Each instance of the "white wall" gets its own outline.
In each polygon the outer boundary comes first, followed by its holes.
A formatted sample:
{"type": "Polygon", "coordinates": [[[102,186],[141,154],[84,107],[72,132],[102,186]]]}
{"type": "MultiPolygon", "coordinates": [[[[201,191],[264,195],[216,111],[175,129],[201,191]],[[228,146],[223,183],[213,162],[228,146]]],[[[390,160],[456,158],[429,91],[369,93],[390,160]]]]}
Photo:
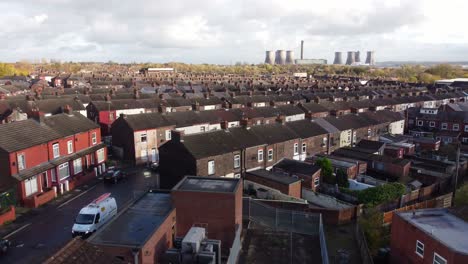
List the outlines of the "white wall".
{"type": "Polygon", "coordinates": [[[121,115],[119,114],[131,115],[143,113],[145,112],[145,109],[143,108],[138,108],[134,109],[128,109],[116,110],[116,116],[117,118],[121,115]]]}
{"type": "Polygon", "coordinates": [[[305,119],[305,113],[301,114],[286,116],[285,118],[286,122],[289,122],[301,120],[305,119]]]}
{"type": "Polygon", "coordinates": [[[340,147],[350,146],[352,141],[352,130],[345,130],[340,133],[340,147]],[[349,141],[348,139],[349,136],[349,141]]]}
{"type": "Polygon", "coordinates": [[[401,120],[389,124],[389,133],[392,134],[397,134],[402,135],[404,132],[404,128],[405,120],[401,120]]]}
{"type": "Polygon", "coordinates": [[[202,127],[206,128],[205,129],[205,131],[209,131],[210,125],[211,124],[207,123],[205,124],[201,124],[185,127],[180,127],[175,129],[178,131],[183,131],[185,135],[193,134],[202,132],[202,127]]]}

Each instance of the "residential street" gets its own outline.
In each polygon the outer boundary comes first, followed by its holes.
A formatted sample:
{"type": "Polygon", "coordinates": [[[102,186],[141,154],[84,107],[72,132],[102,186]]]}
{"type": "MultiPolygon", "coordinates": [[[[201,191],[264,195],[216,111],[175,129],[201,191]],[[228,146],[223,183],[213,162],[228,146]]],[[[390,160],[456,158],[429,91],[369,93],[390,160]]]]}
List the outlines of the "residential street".
{"type": "Polygon", "coordinates": [[[0,256],[0,263],[40,263],[66,244],[72,238],[71,230],[74,220],[80,209],[102,194],[110,192],[116,199],[119,210],[129,204],[134,198],[139,196],[147,189],[157,187],[157,179],[158,175],[142,168],[125,170],[128,174],[127,179],[121,181],[116,184],[100,182],[96,185],[90,187],[85,190],[78,189],[71,191],[77,193],[74,197],[62,203],[47,208],[31,218],[26,220],[20,227],[21,229],[8,237],[13,244],[6,256],[0,256]]]}

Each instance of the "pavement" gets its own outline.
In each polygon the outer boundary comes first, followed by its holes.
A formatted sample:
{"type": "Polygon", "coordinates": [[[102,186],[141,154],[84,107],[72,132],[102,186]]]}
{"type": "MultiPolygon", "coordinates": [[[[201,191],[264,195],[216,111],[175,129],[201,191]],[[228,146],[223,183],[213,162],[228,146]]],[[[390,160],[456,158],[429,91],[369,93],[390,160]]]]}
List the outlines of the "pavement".
{"type": "Polygon", "coordinates": [[[85,185],[77,188],[41,207],[36,209],[32,209],[21,215],[12,223],[0,228],[0,236],[8,239],[12,242],[12,246],[6,255],[0,257],[0,263],[13,263],[17,264],[28,263],[41,263],[48,257],[52,255],[72,239],[71,230],[74,220],[81,208],[85,206],[104,193],[110,192],[117,202],[118,210],[125,207],[138,197],[149,189],[159,187],[159,175],[146,168],[140,167],[124,169],[127,174],[127,178],[115,184],[103,182],[99,177],[85,185]]]}

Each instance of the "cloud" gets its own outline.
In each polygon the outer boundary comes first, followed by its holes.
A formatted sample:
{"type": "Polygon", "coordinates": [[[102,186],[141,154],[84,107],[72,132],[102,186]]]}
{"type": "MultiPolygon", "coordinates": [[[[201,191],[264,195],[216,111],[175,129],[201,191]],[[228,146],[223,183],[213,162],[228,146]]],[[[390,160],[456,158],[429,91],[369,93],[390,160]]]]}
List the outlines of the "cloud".
{"type": "Polygon", "coordinates": [[[263,61],[265,49],[290,49],[299,54],[299,41],[303,38],[306,42],[305,56],[309,58],[324,58],[331,59],[335,50],[376,50],[378,60],[406,59],[447,58],[468,59],[464,46],[468,45],[468,37],[464,32],[463,10],[468,9],[468,2],[461,0],[358,0],[353,1],[331,0],[217,0],[182,1],[140,0],[127,1],[105,0],[25,0],[21,1],[3,0],[0,4],[1,10],[6,10],[0,18],[0,24],[8,26],[0,27],[0,57],[4,60],[14,61],[24,59],[52,58],[65,60],[130,61],[181,61],[191,63],[212,63],[227,64],[238,61],[258,63],[263,61]]]}

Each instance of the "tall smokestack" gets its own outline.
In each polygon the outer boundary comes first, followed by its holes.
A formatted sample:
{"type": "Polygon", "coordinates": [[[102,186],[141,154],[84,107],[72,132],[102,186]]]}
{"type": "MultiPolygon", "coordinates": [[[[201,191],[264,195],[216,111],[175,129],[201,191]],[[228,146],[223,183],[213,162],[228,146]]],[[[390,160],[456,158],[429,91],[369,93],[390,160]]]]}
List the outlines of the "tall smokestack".
{"type": "Polygon", "coordinates": [[[342,52],[335,52],[335,56],[333,64],[343,64],[342,57],[342,52]]]}
{"type": "Polygon", "coordinates": [[[286,64],[294,64],[294,52],[290,50],[286,51],[286,64]]]}
{"type": "Polygon", "coordinates": [[[360,63],[361,62],[360,59],[360,51],[356,51],[355,54],[355,61],[356,63],[360,63]]]}
{"type": "Polygon", "coordinates": [[[375,65],[375,52],[373,51],[367,51],[366,63],[365,61],[365,63],[369,65],[375,65]]]}
{"type": "Polygon", "coordinates": [[[275,64],[277,64],[284,65],[286,62],[286,52],[283,50],[277,50],[276,53],[275,60],[275,64]]]}
{"type": "Polygon", "coordinates": [[[349,51],[348,50],[347,55],[346,65],[351,65],[355,63],[355,52],[353,51],[349,51]]]}
{"type": "Polygon", "coordinates": [[[300,59],[303,60],[303,56],[304,46],[304,40],[301,40],[301,48],[300,59]]]}
{"type": "Polygon", "coordinates": [[[266,51],[265,64],[274,64],[275,56],[273,51],[266,51]]]}

